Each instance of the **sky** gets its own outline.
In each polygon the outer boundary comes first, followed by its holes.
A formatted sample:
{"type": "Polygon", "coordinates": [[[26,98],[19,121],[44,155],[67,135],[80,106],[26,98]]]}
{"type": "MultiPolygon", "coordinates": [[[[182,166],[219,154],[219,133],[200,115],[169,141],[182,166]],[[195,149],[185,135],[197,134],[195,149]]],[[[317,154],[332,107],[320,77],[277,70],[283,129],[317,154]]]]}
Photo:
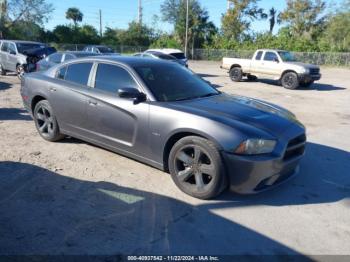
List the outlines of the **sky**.
{"type": "MultiPolygon", "coordinates": [[[[90,24],[99,29],[99,11],[101,8],[102,16],[102,22],[103,28],[108,27],[125,29],[132,20],[136,20],[138,15],[138,0],[80,0],[47,0],[47,2],[52,3],[55,10],[53,12],[49,21],[44,28],[52,30],[57,24],[68,24],[69,22],[65,17],[66,10],[70,7],[78,7],[84,15],[83,24],[90,24]]],[[[198,0],[201,4],[209,12],[210,20],[214,22],[218,28],[221,26],[221,16],[226,11],[227,5],[227,0],[198,0]]],[[[161,19],[160,5],[165,1],[163,0],[142,0],[143,10],[143,23],[154,28],[154,17],[157,16],[161,19]]],[[[264,8],[266,11],[273,7],[278,10],[283,10],[285,7],[285,0],[259,0],[259,7],[264,8]]],[[[258,32],[267,31],[269,26],[267,19],[266,21],[256,21],[252,23],[252,30],[258,32]]],[[[173,29],[171,25],[160,20],[156,29],[169,32],[173,29]]],[[[334,9],[337,3],[341,2],[343,0],[326,0],[328,9],[334,9]]],[[[274,30],[278,31],[278,24],[274,30]]]]}

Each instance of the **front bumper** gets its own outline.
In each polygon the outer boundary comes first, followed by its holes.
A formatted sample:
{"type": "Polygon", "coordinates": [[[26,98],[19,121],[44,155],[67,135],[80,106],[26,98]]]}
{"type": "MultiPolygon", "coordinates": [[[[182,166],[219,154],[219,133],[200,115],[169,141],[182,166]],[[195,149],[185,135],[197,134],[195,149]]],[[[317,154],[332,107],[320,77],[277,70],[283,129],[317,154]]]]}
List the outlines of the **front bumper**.
{"type": "Polygon", "coordinates": [[[299,81],[302,82],[308,82],[320,80],[321,76],[321,74],[314,75],[306,74],[300,74],[299,77],[299,81]]]}
{"type": "Polygon", "coordinates": [[[227,174],[229,178],[230,188],[234,192],[242,194],[252,194],[264,191],[274,187],[286,181],[298,173],[299,169],[299,163],[305,152],[306,140],[305,133],[292,137],[279,153],[280,154],[247,156],[248,155],[238,155],[226,152],[222,152],[227,174]]]}

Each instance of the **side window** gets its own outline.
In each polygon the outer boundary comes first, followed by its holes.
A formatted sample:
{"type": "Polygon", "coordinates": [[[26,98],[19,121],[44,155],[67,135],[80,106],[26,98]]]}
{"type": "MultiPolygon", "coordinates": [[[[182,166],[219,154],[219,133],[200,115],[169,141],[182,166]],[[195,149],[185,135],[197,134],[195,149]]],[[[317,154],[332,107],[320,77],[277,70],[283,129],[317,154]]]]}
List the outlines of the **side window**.
{"type": "Polygon", "coordinates": [[[75,58],[73,55],[69,54],[65,54],[64,62],[65,61],[67,61],[75,58]]]}
{"type": "Polygon", "coordinates": [[[62,54],[58,53],[56,53],[51,55],[50,55],[48,60],[51,62],[56,63],[60,63],[62,58],[62,54]]]}
{"type": "Polygon", "coordinates": [[[90,73],[92,67],[92,63],[75,63],[77,64],[72,64],[68,66],[65,76],[64,80],[68,81],[83,85],[87,85],[90,73]]]}
{"type": "Polygon", "coordinates": [[[264,58],[265,61],[274,61],[278,59],[277,55],[275,53],[271,52],[266,52],[264,58]]]}
{"type": "Polygon", "coordinates": [[[2,44],[1,51],[6,52],[8,52],[8,44],[9,43],[5,42],[2,44]]]}
{"type": "Polygon", "coordinates": [[[256,60],[261,60],[261,59],[263,52],[261,51],[259,51],[256,56],[255,59],[256,60]]]}
{"type": "Polygon", "coordinates": [[[17,52],[16,53],[16,48],[14,44],[13,43],[9,43],[8,48],[8,52],[11,53],[16,54],[17,52]]]}
{"type": "Polygon", "coordinates": [[[118,88],[138,88],[137,84],[128,72],[124,69],[118,66],[107,64],[102,64],[102,63],[98,65],[95,80],[95,88],[113,93],[117,93],[118,88]]]}
{"type": "Polygon", "coordinates": [[[56,74],[56,78],[64,80],[63,79],[65,78],[65,74],[67,69],[67,67],[63,67],[59,69],[56,74]]]}

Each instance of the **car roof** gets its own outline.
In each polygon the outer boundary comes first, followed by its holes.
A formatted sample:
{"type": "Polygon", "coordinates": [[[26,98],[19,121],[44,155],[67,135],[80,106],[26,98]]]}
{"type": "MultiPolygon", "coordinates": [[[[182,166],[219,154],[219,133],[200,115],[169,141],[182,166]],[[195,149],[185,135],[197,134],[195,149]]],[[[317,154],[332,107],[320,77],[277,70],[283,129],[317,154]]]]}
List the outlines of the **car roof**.
{"type": "Polygon", "coordinates": [[[39,42],[30,41],[18,40],[13,40],[1,39],[0,42],[12,42],[16,43],[29,44],[37,44],[44,45],[43,43],[39,42]]]}
{"type": "MultiPolygon", "coordinates": [[[[79,58],[74,60],[74,62],[92,61],[92,62],[96,61],[97,62],[113,62],[120,63],[126,65],[130,67],[140,66],[159,65],[169,64],[168,60],[156,59],[148,58],[144,58],[132,56],[108,56],[100,55],[102,56],[98,56],[79,58]]],[[[71,64],[72,60],[70,60],[71,64]]]]}
{"type": "Polygon", "coordinates": [[[267,52],[265,51],[279,52],[286,52],[286,50],[274,49],[257,49],[257,51],[264,51],[267,52]]]}
{"type": "Polygon", "coordinates": [[[176,53],[182,53],[184,52],[178,49],[164,48],[161,49],[149,49],[145,51],[147,52],[154,51],[163,53],[167,54],[176,53]]]}
{"type": "MultiPolygon", "coordinates": [[[[55,53],[68,54],[74,54],[72,55],[77,54],[88,55],[92,55],[96,54],[91,52],[85,51],[59,51],[55,53]]],[[[54,52],[53,54],[55,54],[54,52]]]]}

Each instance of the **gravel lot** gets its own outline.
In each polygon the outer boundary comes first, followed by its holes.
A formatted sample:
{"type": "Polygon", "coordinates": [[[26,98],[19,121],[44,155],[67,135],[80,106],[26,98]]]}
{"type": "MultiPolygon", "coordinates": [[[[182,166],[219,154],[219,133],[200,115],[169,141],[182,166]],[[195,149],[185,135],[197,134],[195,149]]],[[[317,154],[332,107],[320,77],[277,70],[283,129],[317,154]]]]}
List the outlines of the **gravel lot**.
{"type": "Polygon", "coordinates": [[[226,72],[220,69],[217,62],[191,62],[189,67],[218,86],[219,90],[265,100],[282,106],[294,112],[307,128],[308,139],[307,152],[302,162],[300,174],[294,179],[274,190],[252,196],[240,196],[227,192],[214,201],[201,201],[185,195],[176,188],[169,175],[153,168],[75,139],[67,139],[58,143],[45,142],[36,132],[33,121],[23,109],[19,92],[19,82],[15,76],[0,76],[0,130],[2,136],[0,140],[0,254],[170,254],[284,254],[319,255],[350,254],[350,69],[322,68],[322,80],[307,90],[287,90],[269,81],[232,83],[229,79],[226,72]]]}

